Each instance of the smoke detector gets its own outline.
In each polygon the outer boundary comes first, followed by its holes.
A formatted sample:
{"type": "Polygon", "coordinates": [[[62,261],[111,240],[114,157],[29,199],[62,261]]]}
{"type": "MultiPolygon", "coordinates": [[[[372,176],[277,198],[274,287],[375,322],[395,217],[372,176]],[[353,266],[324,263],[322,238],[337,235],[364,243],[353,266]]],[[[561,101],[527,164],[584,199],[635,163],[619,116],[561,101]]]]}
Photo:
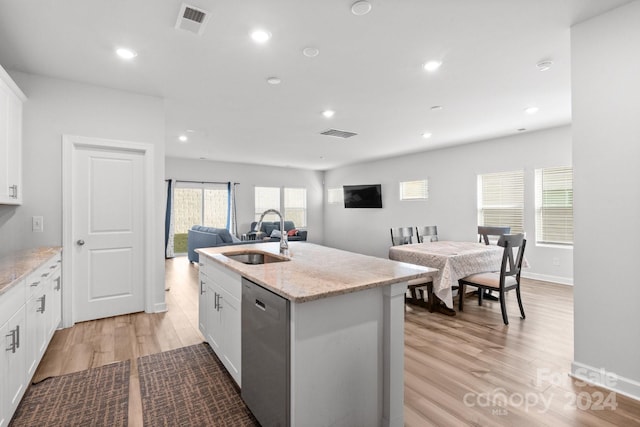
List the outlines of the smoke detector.
{"type": "Polygon", "coordinates": [[[210,17],[209,12],[199,8],[183,3],[180,9],[175,26],[176,29],[180,29],[194,33],[201,36],[210,17]]]}

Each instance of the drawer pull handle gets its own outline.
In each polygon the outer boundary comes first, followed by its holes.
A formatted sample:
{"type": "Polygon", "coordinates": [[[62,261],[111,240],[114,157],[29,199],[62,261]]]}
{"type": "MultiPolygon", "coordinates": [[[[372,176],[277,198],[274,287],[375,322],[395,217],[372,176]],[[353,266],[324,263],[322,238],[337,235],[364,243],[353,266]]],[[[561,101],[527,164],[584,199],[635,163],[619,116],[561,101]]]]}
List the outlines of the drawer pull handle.
{"type": "Polygon", "coordinates": [[[39,285],[40,283],[40,281],[36,281],[38,282],[34,282],[29,286],[34,287],[35,287],[39,285]]]}
{"type": "Polygon", "coordinates": [[[266,311],[266,305],[261,301],[257,299],[255,301],[255,306],[261,310],[264,311],[266,311]]]}

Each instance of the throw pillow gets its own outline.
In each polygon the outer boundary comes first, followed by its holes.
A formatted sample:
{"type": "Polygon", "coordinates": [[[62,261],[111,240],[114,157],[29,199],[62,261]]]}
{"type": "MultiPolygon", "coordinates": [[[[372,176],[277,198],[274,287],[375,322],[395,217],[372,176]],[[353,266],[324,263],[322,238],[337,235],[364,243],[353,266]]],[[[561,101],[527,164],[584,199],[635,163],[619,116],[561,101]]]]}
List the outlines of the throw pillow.
{"type": "Polygon", "coordinates": [[[289,230],[287,233],[288,236],[294,236],[298,235],[298,230],[294,228],[294,229],[289,230]]]}
{"type": "Polygon", "coordinates": [[[278,228],[275,224],[271,223],[263,223],[263,224],[262,228],[267,236],[270,236],[273,231],[279,228],[279,225],[278,228]]]}
{"type": "Polygon", "coordinates": [[[279,238],[281,237],[281,233],[280,230],[275,229],[271,231],[270,237],[275,238],[279,238]]]}

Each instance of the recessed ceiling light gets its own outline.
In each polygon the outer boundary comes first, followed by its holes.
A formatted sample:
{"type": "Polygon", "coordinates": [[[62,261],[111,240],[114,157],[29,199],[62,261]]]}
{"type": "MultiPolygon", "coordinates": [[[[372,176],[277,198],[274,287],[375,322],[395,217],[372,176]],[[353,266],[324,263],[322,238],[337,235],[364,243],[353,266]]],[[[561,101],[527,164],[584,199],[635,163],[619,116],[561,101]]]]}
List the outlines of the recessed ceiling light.
{"type": "Polygon", "coordinates": [[[366,14],[370,12],[372,8],[372,4],[368,1],[363,1],[365,0],[361,1],[357,1],[351,6],[351,10],[354,15],[361,16],[366,14]]]}
{"type": "Polygon", "coordinates": [[[553,62],[549,60],[545,60],[545,61],[538,62],[536,65],[540,72],[541,71],[546,71],[550,69],[552,67],[553,63],[553,62]]]}
{"type": "Polygon", "coordinates": [[[430,109],[434,111],[438,111],[443,109],[443,107],[438,105],[434,106],[433,105],[430,109]]]}
{"type": "Polygon", "coordinates": [[[277,85],[281,83],[281,79],[277,77],[269,77],[267,80],[268,83],[272,85],[277,85]]]}
{"type": "Polygon", "coordinates": [[[329,118],[333,117],[335,113],[335,111],[331,110],[326,110],[322,113],[324,117],[329,118]]]}
{"type": "Polygon", "coordinates": [[[185,135],[180,135],[178,138],[179,141],[183,143],[186,143],[188,141],[188,137],[185,135]]]}
{"type": "Polygon", "coordinates": [[[319,49],[318,49],[314,47],[307,47],[303,49],[303,55],[307,57],[316,57],[319,53],[319,49]]]}
{"type": "Polygon", "coordinates": [[[539,110],[539,108],[534,106],[532,106],[527,108],[523,111],[528,114],[534,114],[538,112],[539,110]]]}
{"type": "Polygon", "coordinates": [[[424,132],[422,135],[423,138],[428,139],[432,137],[432,133],[430,132],[424,132]]]}
{"type": "Polygon", "coordinates": [[[426,71],[431,72],[433,72],[440,68],[443,62],[435,60],[431,60],[431,61],[426,62],[423,67],[426,71]]]}
{"type": "Polygon", "coordinates": [[[267,31],[263,30],[254,30],[251,34],[251,38],[256,42],[261,44],[265,43],[271,38],[271,34],[267,31]]]}
{"type": "Polygon", "coordinates": [[[134,58],[137,56],[137,52],[131,49],[127,48],[120,48],[116,49],[116,54],[123,59],[129,60],[134,58]]]}

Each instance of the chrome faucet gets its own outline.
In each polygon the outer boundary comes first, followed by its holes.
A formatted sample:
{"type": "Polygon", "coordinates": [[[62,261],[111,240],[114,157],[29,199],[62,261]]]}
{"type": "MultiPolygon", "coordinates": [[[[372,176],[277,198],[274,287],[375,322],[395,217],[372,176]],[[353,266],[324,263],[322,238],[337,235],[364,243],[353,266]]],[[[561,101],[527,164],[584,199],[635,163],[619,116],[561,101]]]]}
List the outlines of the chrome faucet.
{"type": "Polygon", "coordinates": [[[268,209],[261,214],[260,218],[255,227],[254,231],[261,234],[261,228],[263,220],[266,214],[272,213],[278,215],[280,219],[280,231],[281,235],[280,240],[280,254],[288,255],[288,238],[287,233],[284,227],[284,217],[278,210],[272,209],[268,209]]]}

